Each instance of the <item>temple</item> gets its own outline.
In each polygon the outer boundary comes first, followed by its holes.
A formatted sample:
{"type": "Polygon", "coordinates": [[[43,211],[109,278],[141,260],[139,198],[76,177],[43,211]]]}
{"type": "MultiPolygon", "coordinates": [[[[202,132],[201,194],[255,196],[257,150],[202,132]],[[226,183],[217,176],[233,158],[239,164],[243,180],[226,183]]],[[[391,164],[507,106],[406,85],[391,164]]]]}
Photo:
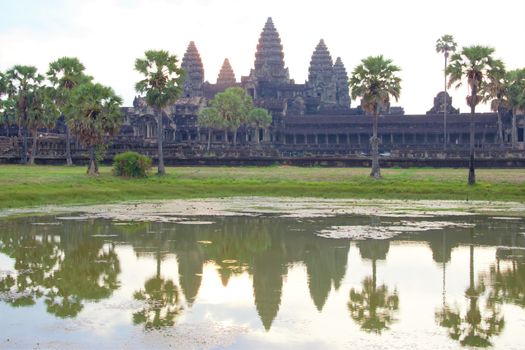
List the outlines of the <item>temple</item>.
{"type": "MultiPolygon", "coordinates": [[[[268,17],[257,43],[253,66],[249,73],[238,80],[229,59],[225,58],[215,83],[207,81],[196,42],[190,41],[181,63],[186,75],[181,96],[169,110],[168,117],[163,120],[164,128],[165,158],[168,164],[272,164],[276,162],[304,165],[367,165],[372,127],[372,118],[366,115],[360,106],[351,106],[347,70],[341,58],[333,59],[326,42],[322,38],[313,49],[308,70],[308,80],[298,85],[290,76],[280,36],[272,19],[268,17]],[[211,130],[211,151],[206,149],[208,130],[197,125],[197,115],[215,95],[230,87],[241,87],[253,98],[254,105],[265,108],[271,113],[273,121],[269,128],[257,134],[246,125],[237,130],[239,143],[235,146],[225,140],[225,130],[211,130]]],[[[463,114],[452,105],[452,98],[439,91],[426,114],[406,115],[402,106],[388,106],[382,110],[379,119],[380,152],[385,160],[384,165],[464,166],[470,138],[469,130],[470,114],[463,114]],[[445,135],[444,110],[447,114],[445,135]]],[[[524,143],[524,116],[517,117],[517,128],[513,130],[510,112],[502,109],[502,142],[498,137],[497,113],[477,113],[474,118],[475,145],[480,161],[479,166],[493,166],[504,165],[525,166],[524,143]],[[513,132],[517,135],[517,143],[511,144],[513,132]]],[[[156,157],[156,119],[153,112],[140,97],[136,97],[132,107],[124,107],[125,121],[119,136],[113,141],[107,155],[108,159],[115,153],[130,149],[156,157]]],[[[38,158],[45,162],[62,157],[65,147],[62,128],[58,127],[40,141],[38,158]]],[[[0,125],[0,159],[15,159],[20,145],[4,136],[17,132],[0,125]]],[[[77,144],[73,144],[75,158],[85,159],[85,151],[77,144]]]]}

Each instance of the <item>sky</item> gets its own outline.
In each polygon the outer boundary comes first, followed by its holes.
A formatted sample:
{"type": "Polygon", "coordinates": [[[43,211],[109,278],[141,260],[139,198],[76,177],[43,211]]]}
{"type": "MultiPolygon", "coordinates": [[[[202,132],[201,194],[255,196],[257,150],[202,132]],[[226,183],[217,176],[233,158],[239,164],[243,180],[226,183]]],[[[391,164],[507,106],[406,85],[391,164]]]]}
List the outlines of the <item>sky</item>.
{"type": "MultiPolygon", "coordinates": [[[[363,1],[343,0],[175,0],[0,0],[0,71],[4,71],[16,64],[34,65],[44,74],[50,62],[62,56],[76,56],[86,67],[86,71],[98,82],[113,87],[129,107],[135,95],[134,84],[141,78],[133,69],[135,59],[142,56],[148,49],[163,49],[182,58],[190,40],[195,42],[203,62],[206,80],[215,83],[223,58],[229,58],[237,78],[248,75],[253,66],[256,47],[262,29],[268,17],[272,17],[284,47],[285,64],[289,69],[291,78],[302,84],[307,78],[311,55],[320,39],[324,39],[333,59],[340,56],[349,74],[362,59],[372,55],[382,54],[401,67],[402,89],[400,100],[392,105],[402,105],[408,114],[424,113],[431,108],[436,94],[444,88],[443,56],[435,51],[436,40],[444,34],[452,34],[460,47],[478,44],[496,48],[495,57],[503,60],[508,69],[525,67],[525,0],[446,0],[436,1],[414,0],[369,0],[363,1]]],[[[454,106],[464,112],[469,111],[464,99],[468,89],[464,86],[458,89],[450,88],[454,106]]],[[[489,111],[488,106],[479,106],[478,111],[489,111]]]]}

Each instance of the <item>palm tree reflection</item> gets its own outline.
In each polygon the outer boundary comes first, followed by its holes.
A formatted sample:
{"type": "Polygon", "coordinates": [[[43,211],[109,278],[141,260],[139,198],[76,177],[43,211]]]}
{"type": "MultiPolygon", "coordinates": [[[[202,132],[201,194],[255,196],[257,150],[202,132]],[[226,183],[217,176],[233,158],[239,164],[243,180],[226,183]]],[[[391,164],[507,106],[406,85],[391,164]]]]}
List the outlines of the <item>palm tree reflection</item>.
{"type": "Polygon", "coordinates": [[[143,308],[133,314],[133,323],[136,325],[143,324],[146,330],[157,329],[174,325],[176,317],[182,312],[180,293],[178,286],[170,279],[165,279],[161,277],[161,263],[165,254],[161,249],[166,240],[158,234],[156,242],[156,275],[145,281],[144,288],[137,291],[133,294],[134,299],[143,302],[143,308]]]}
{"type": "Polygon", "coordinates": [[[389,249],[389,241],[368,240],[357,243],[362,257],[363,258],[372,260],[372,275],[365,278],[362,282],[362,287],[360,291],[353,288],[350,291],[349,301],[347,305],[353,320],[360,325],[362,330],[369,332],[381,333],[384,329],[388,329],[395,320],[394,316],[399,307],[399,299],[397,290],[391,293],[388,287],[384,284],[377,286],[376,261],[386,259],[386,255],[389,249]]]}
{"type": "MultiPolygon", "coordinates": [[[[445,303],[442,309],[436,312],[436,322],[441,326],[447,328],[450,338],[460,342],[461,346],[487,347],[492,345],[490,338],[501,333],[505,324],[503,316],[497,304],[488,301],[483,309],[480,306],[479,300],[481,295],[485,292],[485,286],[482,280],[475,284],[474,273],[474,245],[472,241],[469,251],[469,286],[465,292],[468,303],[466,313],[462,314],[458,306],[452,307],[445,303]]],[[[471,231],[471,239],[473,239],[473,231],[471,231]]]]}

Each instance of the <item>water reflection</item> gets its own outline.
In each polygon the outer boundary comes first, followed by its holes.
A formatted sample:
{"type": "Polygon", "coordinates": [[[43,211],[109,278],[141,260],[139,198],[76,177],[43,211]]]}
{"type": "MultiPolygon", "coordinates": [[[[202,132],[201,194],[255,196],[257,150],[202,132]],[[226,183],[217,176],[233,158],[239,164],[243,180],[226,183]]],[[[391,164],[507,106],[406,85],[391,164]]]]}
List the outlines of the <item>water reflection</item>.
{"type": "Polygon", "coordinates": [[[377,260],[385,260],[389,249],[389,241],[383,240],[368,240],[357,243],[362,258],[372,261],[372,275],[363,279],[360,291],[353,288],[350,291],[348,306],[352,319],[361,326],[364,331],[380,333],[395,321],[394,315],[399,307],[399,298],[397,290],[390,292],[388,287],[384,284],[377,286],[377,269],[376,264],[377,260]]]}
{"type": "MultiPolygon", "coordinates": [[[[161,277],[161,263],[169,252],[167,244],[169,242],[162,233],[152,234],[154,240],[154,251],[156,262],[156,271],[155,275],[147,279],[144,284],[144,288],[137,291],[132,295],[134,299],[143,303],[143,307],[138,311],[133,314],[133,323],[137,325],[142,324],[146,330],[157,329],[164,327],[173,326],[176,318],[183,310],[178,286],[170,279],[165,279],[161,277]]],[[[144,253],[148,251],[147,249],[141,251],[144,253]]]]}
{"type": "Polygon", "coordinates": [[[87,302],[96,302],[111,297],[120,286],[119,278],[121,270],[117,246],[132,247],[139,261],[147,259],[155,262],[144,281],[133,288],[131,298],[139,302],[140,307],[132,312],[132,323],[146,330],[175,326],[186,312],[198,304],[205,266],[211,263],[225,288],[233,278],[246,274],[250,277],[255,309],[263,329],[270,331],[283,306],[283,289],[290,271],[297,267],[304,267],[310,304],[315,313],[322,314],[332,294],[344,293],[346,299],[340,304],[349,322],[355,322],[364,333],[381,334],[396,322],[401,322],[403,295],[398,282],[380,283],[384,275],[381,267],[389,264],[389,251],[410,241],[429,247],[428,253],[442,270],[441,279],[443,299],[442,306],[435,315],[430,311],[430,319],[446,329],[451,339],[465,346],[488,346],[496,336],[503,332],[505,324],[501,306],[509,303],[525,308],[525,259],[522,253],[525,239],[518,234],[522,228],[513,223],[485,222],[481,219],[473,219],[477,229],[455,228],[450,231],[431,231],[402,235],[390,240],[370,240],[354,242],[322,238],[314,234],[327,227],[370,224],[370,219],[363,217],[342,217],[298,220],[290,218],[256,217],[211,218],[213,224],[186,225],[165,223],[132,223],[123,225],[104,220],[64,220],[51,218],[21,218],[0,222],[0,252],[14,261],[14,273],[0,274],[0,299],[13,307],[35,305],[40,299],[49,313],[61,318],[76,317],[84,308],[87,302]],[[453,250],[459,247],[468,247],[468,281],[465,275],[464,298],[447,298],[446,279],[453,250]],[[480,245],[492,247],[506,245],[514,248],[495,248],[494,263],[485,271],[475,270],[476,249],[480,245]],[[352,252],[366,263],[366,273],[350,285],[347,277],[355,273],[347,263],[352,252]],[[166,269],[165,261],[176,259],[178,273],[166,269]]]}
{"type": "Polygon", "coordinates": [[[490,271],[487,277],[491,287],[488,298],[489,302],[502,304],[507,303],[517,305],[521,307],[525,307],[525,250],[512,248],[498,248],[496,252],[497,259],[495,264],[490,267],[490,271]],[[505,267],[500,266],[506,263],[505,267]]]}
{"type": "Polygon", "coordinates": [[[475,283],[474,268],[474,248],[473,238],[474,234],[473,229],[470,229],[471,242],[469,245],[469,282],[468,287],[465,292],[465,296],[468,300],[468,304],[466,312],[462,314],[458,307],[452,307],[444,303],[443,309],[436,313],[436,320],[440,326],[448,328],[449,336],[453,339],[459,341],[462,346],[488,347],[492,345],[490,339],[494,336],[500,334],[504,328],[505,322],[499,305],[489,298],[483,306],[480,305],[480,299],[485,290],[485,286],[482,279],[475,283]]]}
{"type": "Polygon", "coordinates": [[[114,249],[114,244],[106,244],[100,239],[85,239],[87,235],[100,233],[100,226],[82,225],[63,225],[68,234],[58,236],[56,231],[45,228],[37,229],[35,225],[29,225],[24,230],[16,226],[5,229],[0,236],[1,243],[0,251],[14,259],[16,274],[9,274],[0,280],[0,291],[7,293],[6,302],[14,306],[29,306],[35,304],[36,300],[43,299],[47,307],[48,312],[62,318],[74,317],[82,310],[84,301],[98,301],[109,297],[119,286],[117,279],[120,269],[119,259],[114,249]]]}

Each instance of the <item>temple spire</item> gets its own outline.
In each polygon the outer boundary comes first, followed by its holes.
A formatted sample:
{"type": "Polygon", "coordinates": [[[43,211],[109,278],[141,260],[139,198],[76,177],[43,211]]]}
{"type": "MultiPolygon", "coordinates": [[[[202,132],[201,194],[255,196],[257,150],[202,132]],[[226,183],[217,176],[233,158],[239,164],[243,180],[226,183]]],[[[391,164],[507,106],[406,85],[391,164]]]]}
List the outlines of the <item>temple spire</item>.
{"type": "Polygon", "coordinates": [[[346,108],[350,108],[350,102],[348,82],[348,76],[344,65],[340,57],[337,57],[336,61],[333,68],[335,77],[336,85],[336,96],[337,104],[342,107],[346,108]]]}
{"type": "Polygon", "coordinates": [[[219,73],[217,80],[217,84],[220,85],[225,85],[232,86],[236,84],[236,80],[234,72],[232,68],[228,59],[229,58],[225,58],[225,59],[219,73]]]}
{"type": "Polygon", "coordinates": [[[204,71],[203,66],[200,55],[194,42],[190,41],[186,52],[183,57],[182,61],[181,66],[186,72],[186,78],[183,87],[185,97],[203,96],[202,87],[204,79],[204,71]]]}
{"type": "Polygon", "coordinates": [[[313,52],[309,69],[309,84],[312,90],[313,94],[321,99],[321,104],[336,104],[336,82],[334,74],[334,69],[332,59],[327,47],[323,39],[321,39],[313,52]]]}
{"type": "Polygon", "coordinates": [[[257,80],[267,81],[284,84],[289,83],[289,73],[287,68],[285,68],[284,59],[283,47],[281,43],[280,37],[274,25],[271,17],[269,17],[264,27],[259,39],[255,56],[254,69],[250,75],[257,80]]]}

